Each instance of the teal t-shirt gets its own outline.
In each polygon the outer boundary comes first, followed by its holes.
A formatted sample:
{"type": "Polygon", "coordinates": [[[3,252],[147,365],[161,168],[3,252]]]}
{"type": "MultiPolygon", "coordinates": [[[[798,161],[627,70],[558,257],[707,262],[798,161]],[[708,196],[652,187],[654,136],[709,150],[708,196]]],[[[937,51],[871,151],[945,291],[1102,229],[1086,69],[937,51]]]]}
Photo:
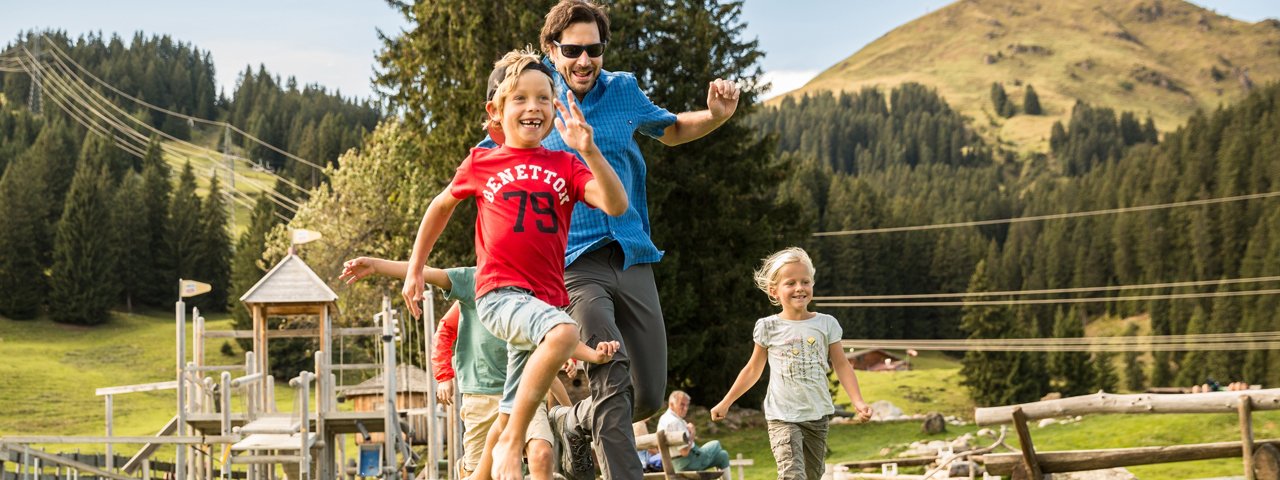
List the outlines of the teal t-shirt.
{"type": "Polygon", "coordinates": [[[496,395],[502,394],[506,375],[507,355],[505,342],[491,334],[481,323],[476,309],[475,286],[475,267],[445,269],[453,287],[444,298],[458,301],[461,308],[456,343],[454,349],[453,362],[459,389],[463,394],[496,395]]]}

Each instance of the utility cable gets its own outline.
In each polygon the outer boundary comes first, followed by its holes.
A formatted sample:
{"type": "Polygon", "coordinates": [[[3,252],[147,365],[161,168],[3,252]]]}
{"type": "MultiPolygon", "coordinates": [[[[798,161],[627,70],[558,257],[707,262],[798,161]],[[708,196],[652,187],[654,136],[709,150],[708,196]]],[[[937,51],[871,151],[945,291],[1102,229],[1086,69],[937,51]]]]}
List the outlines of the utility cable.
{"type": "Polygon", "coordinates": [[[943,229],[965,227],[1018,223],[1126,213],[1193,206],[1198,206],[1256,199],[1270,198],[1280,196],[1280,192],[1265,192],[1252,194],[1150,205],[1117,208],[1091,211],[1043,215],[987,220],[911,226],[837,231],[812,233],[813,237],[845,236],[943,229]]]}
{"type": "Polygon", "coordinates": [[[1070,293],[1084,293],[1110,291],[1187,287],[1249,283],[1273,282],[1280,281],[1280,276],[1192,281],[1115,286],[1028,290],[926,294],[874,295],[850,296],[814,296],[813,301],[850,301],[915,299],[930,298],[964,298],[1002,296],[1013,296],[1070,293]]]}

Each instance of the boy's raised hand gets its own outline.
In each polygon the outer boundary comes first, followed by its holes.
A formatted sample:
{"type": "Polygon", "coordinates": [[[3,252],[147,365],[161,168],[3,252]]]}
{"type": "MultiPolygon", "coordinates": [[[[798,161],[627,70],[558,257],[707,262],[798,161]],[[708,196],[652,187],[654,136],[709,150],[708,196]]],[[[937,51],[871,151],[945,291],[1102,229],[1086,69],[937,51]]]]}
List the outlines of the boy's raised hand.
{"type": "Polygon", "coordinates": [[[352,284],[362,279],[375,272],[371,259],[367,257],[359,257],[345,261],[343,264],[343,269],[338,278],[348,284],[352,284]]]}
{"type": "Polygon", "coordinates": [[[573,96],[568,95],[568,108],[556,98],[555,105],[559,115],[554,121],[555,128],[567,145],[580,153],[587,152],[596,149],[593,139],[593,128],[584,120],[584,115],[573,96]]]}

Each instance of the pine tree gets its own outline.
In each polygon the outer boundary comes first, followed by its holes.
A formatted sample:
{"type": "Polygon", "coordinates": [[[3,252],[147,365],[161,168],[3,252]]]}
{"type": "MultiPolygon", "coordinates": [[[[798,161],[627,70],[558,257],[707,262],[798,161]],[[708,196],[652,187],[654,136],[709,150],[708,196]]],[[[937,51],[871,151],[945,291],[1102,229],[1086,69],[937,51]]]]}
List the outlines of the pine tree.
{"type": "Polygon", "coordinates": [[[95,162],[100,165],[105,165],[110,173],[113,185],[121,180],[126,172],[132,170],[134,166],[134,157],[115,145],[114,141],[95,132],[86,135],[80,150],[80,162],[95,162]]]}
{"type": "MultiPolygon", "coordinates": [[[[1131,392],[1142,392],[1145,387],[1145,375],[1143,366],[1139,359],[1139,352],[1134,351],[1124,352],[1123,361],[1125,368],[1125,384],[1127,389],[1131,392]]],[[[1129,323],[1123,335],[1129,337],[1136,336],[1139,331],[1137,323],[1129,323]]]]}
{"type": "MultiPolygon", "coordinates": [[[[74,131],[58,116],[54,121],[46,123],[27,153],[43,167],[44,181],[50,208],[46,209],[46,224],[53,228],[62,216],[63,200],[66,196],[76,170],[79,148],[79,142],[74,131]]],[[[43,240],[41,247],[41,261],[48,267],[52,248],[52,236],[43,240]]]]}
{"type": "MultiPolygon", "coordinates": [[[[1191,351],[1186,354],[1180,363],[1176,380],[1178,385],[1199,385],[1207,380],[1209,373],[1205,351],[1191,351]]],[[[1192,315],[1187,325],[1186,334],[1199,334],[1206,333],[1207,315],[1202,307],[1195,305],[1192,315]]]]}
{"type": "Polygon", "coordinates": [[[1023,108],[1024,112],[1029,115],[1038,115],[1042,114],[1042,108],[1037,94],[1032,86],[1028,84],[1025,90],[1023,108]]]}
{"type": "Polygon", "coordinates": [[[202,208],[200,200],[197,195],[195,177],[189,161],[184,166],[176,189],[169,205],[168,215],[169,219],[166,225],[165,243],[167,255],[173,260],[172,269],[167,274],[167,283],[173,292],[176,287],[178,279],[191,279],[205,281],[200,272],[201,260],[205,254],[202,239],[204,231],[200,217],[202,208]]]}
{"type": "Polygon", "coordinates": [[[144,180],[140,174],[130,171],[125,173],[114,195],[111,222],[110,226],[118,248],[117,267],[115,271],[117,284],[123,297],[123,303],[131,313],[135,304],[140,301],[145,282],[149,273],[150,259],[154,254],[149,245],[151,234],[148,223],[144,180]]]}
{"type": "Polygon", "coordinates": [[[103,220],[111,217],[110,173],[107,166],[94,160],[79,163],[71,185],[55,237],[49,306],[50,317],[58,322],[93,325],[109,321],[109,308],[118,300],[119,288],[114,273],[119,253],[119,246],[108,228],[104,228],[103,220]]]}
{"type": "Polygon", "coordinates": [[[1109,392],[1113,392],[1117,391],[1119,381],[1115,373],[1115,369],[1113,363],[1113,354],[1109,352],[1095,352],[1092,359],[1094,383],[1093,389],[1109,392]]]}
{"type": "Polygon", "coordinates": [[[208,283],[213,287],[210,292],[195,299],[194,305],[200,306],[202,310],[221,312],[225,311],[227,305],[231,274],[230,267],[231,253],[230,236],[228,231],[226,206],[217,176],[210,177],[208,193],[201,203],[200,219],[201,223],[200,247],[201,255],[198,260],[196,274],[200,280],[208,283]]]}
{"type": "Polygon", "coordinates": [[[29,319],[37,316],[45,302],[48,282],[44,270],[41,246],[49,243],[50,234],[46,221],[50,201],[46,187],[42,166],[42,160],[31,153],[19,157],[8,166],[0,180],[0,314],[13,319],[29,319]]]}
{"type": "Polygon", "coordinates": [[[991,98],[994,111],[999,115],[1007,118],[1016,115],[1016,108],[1008,98],[1006,91],[1000,83],[994,82],[991,89],[991,98]]]}
{"type": "MultiPolygon", "coordinates": [[[[1054,352],[1050,359],[1051,371],[1058,381],[1063,396],[1075,396],[1088,393],[1096,384],[1095,368],[1091,366],[1089,354],[1084,352],[1054,352]]],[[[1074,307],[1065,314],[1059,309],[1055,315],[1053,331],[1054,338],[1080,338],[1084,336],[1083,314],[1074,307]]]]}
{"type": "Polygon", "coordinates": [[[169,165],[164,159],[158,138],[152,137],[143,160],[143,194],[148,238],[144,240],[151,253],[143,262],[143,277],[139,293],[142,302],[154,306],[162,306],[174,301],[176,264],[167,243],[169,214],[172,186],[169,178],[171,171],[169,165]]]}
{"type": "MultiPolygon", "coordinates": [[[[1026,386],[1035,383],[1035,375],[1028,364],[1029,359],[1017,352],[1000,352],[968,351],[962,361],[961,384],[967,386],[971,398],[980,406],[1004,405],[1029,401],[1039,398],[1040,391],[1026,386]]],[[[1017,338],[1019,329],[1014,325],[1014,316],[1007,306],[965,306],[961,329],[973,339],[1017,338]]],[[[984,260],[979,262],[971,278],[968,291],[973,292],[991,291],[987,274],[987,264],[984,260]]]]}

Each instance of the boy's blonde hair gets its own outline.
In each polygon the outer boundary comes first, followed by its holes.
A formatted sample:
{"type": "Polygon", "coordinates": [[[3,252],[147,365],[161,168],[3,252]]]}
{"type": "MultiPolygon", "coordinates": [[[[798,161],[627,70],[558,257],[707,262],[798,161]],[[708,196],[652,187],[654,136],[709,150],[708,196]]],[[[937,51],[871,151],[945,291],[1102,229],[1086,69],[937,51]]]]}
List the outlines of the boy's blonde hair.
{"type": "Polygon", "coordinates": [[[811,277],[816,275],[816,271],[810,258],[804,250],[798,247],[789,247],[773,254],[763,259],[761,267],[753,272],[756,286],[766,294],[773,305],[782,304],[770,292],[770,288],[776,285],[778,271],[786,265],[794,263],[801,263],[807,270],[811,277]]]}
{"type": "MultiPolygon", "coordinates": [[[[514,87],[520,75],[527,70],[535,70],[547,75],[552,91],[553,97],[557,95],[555,82],[552,78],[552,70],[543,64],[538,54],[529,45],[524,49],[511,50],[495,63],[488,81],[487,101],[494,102],[497,109],[500,113],[504,106],[507,96],[514,87]]],[[[487,114],[483,126],[486,130],[496,126],[491,118],[487,114]]]]}

